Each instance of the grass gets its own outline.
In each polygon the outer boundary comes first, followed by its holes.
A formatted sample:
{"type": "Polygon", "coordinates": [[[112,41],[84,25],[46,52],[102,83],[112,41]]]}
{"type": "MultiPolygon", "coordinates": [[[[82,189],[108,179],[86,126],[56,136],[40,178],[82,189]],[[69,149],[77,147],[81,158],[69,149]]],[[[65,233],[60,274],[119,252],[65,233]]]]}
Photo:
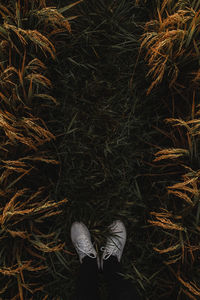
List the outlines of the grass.
{"type": "MultiPolygon", "coordinates": [[[[106,228],[116,218],[123,220],[128,230],[128,238],[123,257],[124,276],[131,279],[143,299],[198,299],[199,294],[198,277],[199,200],[198,184],[199,180],[198,153],[199,146],[198,67],[198,12],[199,2],[178,1],[175,7],[171,1],[103,1],[87,0],[68,3],[61,1],[8,1],[0,6],[1,19],[0,36],[1,71],[0,75],[1,119],[1,195],[3,200],[0,208],[1,232],[1,290],[1,299],[73,299],[79,263],[69,235],[71,223],[76,220],[81,220],[88,226],[98,249],[104,244],[107,234],[106,228]]],[[[107,296],[101,279],[102,300],[107,296]]]]}
{"type": "MultiPolygon", "coordinates": [[[[55,59],[55,53],[56,49],[52,42],[40,31],[31,28],[34,22],[31,18],[35,9],[45,9],[45,1],[39,1],[36,6],[32,3],[31,8],[29,1],[15,3],[9,0],[6,6],[1,4],[0,8],[2,19],[0,30],[1,40],[1,91],[0,95],[1,99],[1,126],[1,215],[1,268],[0,266],[2,294],[4,299],[25,299],[43,288],[38,279],[39,274],[48,273],[46,263],[45,253],[59,251],[64,247],[64,243],[55,238],[56,233],[49,230],[47,224],[49,219],[62,212],[61,207],[67,202],[66,198],[56,202],[49,196],[48,189],[51,185],[50,176],[45,175],[50,169],[49,165],[55,165],[59,163],[55,159],[53,153],[49,153],[48,144],[55,136],[49,130],[45,122],[45,118],[40,116],[34,99],[45,100],[57,104],[56,100],[48,93],[52,85],[46,73],[47,68],[45,64],[48,60],[55,59]],[[26,28],[27,19],[30,27],[26,28]]],[[[40,24],[44,21],[40,17],[40,24]]]]}
{"type": "Polygon", "coordinates": [[[142,36],[141,41],[142,39],[141,47],[148,49],[145,58],[149,66],[149,70],[148,75],[154,78],[148,90],[148,93],[164,79],[170,90],[173,90],[174,92],[179,93],[183,90],[195,90],[195,83],[198,77],[199,53],[199,48],[196,36],[198,32],[199,13],[198,15],[199,1],[193,1],[191,4],[187,1],[179,1],[176,3],[172,0],[173,4],[169,1],[163,1],[162,6],[160,1],[156,1],[161,4],[157,6],[157,17],[145,23],[145,32],[142,36]]]}
{"type": "MultiPolygon", "coordinates": [[[[63,238],[74,254],[69,235],[71,223],[75,220],[81,220],[88,225],[97,244],[101,245],[100,241],[105,239],[105,228],[114,218],[121,218],[130,229],[127,250],[124,260],[126,275],[136,283],[141,294],[145,294],[147,287],[151,289],[150,277],[161,271],[154,267],[155,259],[150,243],[145,242],[150,239],[148,230],[149,226],[146,219],[148,212],[148,202],[152,201],[152,197],[149,192],[152,188],[150,179],[142,174],[149,173],[149,168],[146,163],[151,160],[152,144],[158,133],[152,129],[152,122],[156,127],[160,121],[160,116],[155,117],[155,110],[158,105],[155,98],[147,98],[141,87],[142,76],[137,78],[134,71],[140,45],[137,35],[140,29],[133,19],[127,17],[133,14],[124,1],[118,13],[113,9],[108,16],[107,5],[98,5],[94,2],[80,4],[78,12],[79,16],[74,25],[74,44],[72,50],[68,47],[66,54],[62,56],[61,70],[58,70],[57,78],[60,74],[60,83],[54,93],[58,97],[62,99],[61,103],[62,107],[58,107],[58,112],[53,108],[52,113],[52,128],[56,129],[57,142],[56,149],[62,163],[61,176],[57,184],[56,196],[67,195],[68,205],[63,217],[58,223],[57,228],[61,228],[63,238]],[[119,25],[117,21],[122,16],[126,21],[119,25]],[[137,87],[140,92],[140,98],[134,91],[137,87]],[[93,27],[98,29],[92,31],[87,29],[93,27]],[[143,190],[144,181],[147,186],[143,190]],[[130,34],[132,30],[136,35],[130,34]],[[130,268],[130,260],[133,262],[130,268]],[[125,64],[121,65],[122,60],[125,64]]],[[[63,281],[63,286],[61,298],[70,297],[79,264],[75,255],[74,259],[66,257],[65,260],[74,271],[71,280],[71,271],[63,281]]],[[[59,261],[57,265],[60,274],[66,273],[65,268],[60,266],[59,261]]],[[[49,288],[56,293],[60,293],[55,286],[50,284],[49,288]]]]}

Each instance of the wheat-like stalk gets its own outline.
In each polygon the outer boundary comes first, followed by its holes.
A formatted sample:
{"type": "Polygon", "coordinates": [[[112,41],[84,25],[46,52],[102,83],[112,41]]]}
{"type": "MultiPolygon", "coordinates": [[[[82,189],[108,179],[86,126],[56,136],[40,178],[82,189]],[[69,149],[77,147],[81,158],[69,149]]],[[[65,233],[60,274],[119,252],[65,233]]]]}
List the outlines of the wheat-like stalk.
{"type": "MultiPolygon", "coordinates": [[[[56,139],[53,133],[49,130],[45,120],[40,112],[43,102],[47,107],[49,102],[56,106],[58,102],[50,93],[52,83],[48,76],[48,63],[56,58],[56,45],[53,40],[58,38],[60,33],[70,34],[71,30],[70,19],[63,16],[62,11],[65,12],[69,7],[64,7],[61,12],[56,8],[48,7],[45,0],[25,0],[11,1],[7,0],[6,5],[0,4],[0,14],[1,18],[0,29],[0,98],[1,102],[0,117],[0,149],[2,154],[0,166],[1,170],[0,179],[1,183],[0,226],[1,234],[0,239],[1,247],[0,260],[1,286],[0,293],[2,297],[9,295],[9,299],[30,299],[30,295],[44,289],[37,277],[47,271],[47,264],[45,254],[62,251],[65,244],[52,229],[46,228],[46,224],[49,220],[62,213],[62,206],[67,204],[67,199],[53,200],[48,189],[51,180],[46,175],[42,178],[41,173],[45,165],[47,171],[49,165],[54,166],[59,164],[54,153],[48,152],[49,142],[56,139]],[[40,175],[44,183],[40,182],[40,175]]],[[[71,4],[72,7],[81,1],[71,4]]]]}
{"type": "MultiPolygon", "coordinates": [[[[166,0],[168,1],[163,1],[162,5],[158,9],[156,18],[146,23],[144,27],[144,33],[141,38],[141,48],[146,48],[146,54],[145,59],[149,67],[149,71],[147,75],[152,78],[152,82],[147,92],[150,93],[153,88],[159,84],[166,78],[167,78],[170,88],[175,88],[179,84],[178,80],[180,73],[180,68],[182,65],[186,65],[192,62],[198,61],[199,53],[199,43],[197,38],[199,31],[198,26],[200,19],[198,11],[200,3],[194,2],[190,6],[187,1],[183,3],[179,1],[175,6],[171,5],[172,1],[166,0]]],[[[185,70],[187,77],[191,77],[191,86],[197,86],[199,79],[198,69],[195,73],[189,73],[185,70]]]]}

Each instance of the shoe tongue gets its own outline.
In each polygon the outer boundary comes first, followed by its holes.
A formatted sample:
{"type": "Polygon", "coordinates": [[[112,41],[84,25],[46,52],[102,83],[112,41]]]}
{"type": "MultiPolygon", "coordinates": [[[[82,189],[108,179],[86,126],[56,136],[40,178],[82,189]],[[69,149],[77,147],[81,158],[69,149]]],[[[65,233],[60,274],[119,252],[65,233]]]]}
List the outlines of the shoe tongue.
{"type": "Polygon", "coordinates": [[[79,246],[79,252],[80,250],[83,254],[88,256],[92,258],[96,258],[96,254],[94,253],[93,248],[88,241],[83,239],[84,238],[81,238],[77,241],[79,246]]]}
{"type": "Polygon", "coordinates": [[[103,258],[105,260],[109,258],[110,256],[114,256],[118,258],[118,255],[120,247],[120,241],[116,240],[115,241],[111,239],[105,248],[105,252],[103,258]]]}

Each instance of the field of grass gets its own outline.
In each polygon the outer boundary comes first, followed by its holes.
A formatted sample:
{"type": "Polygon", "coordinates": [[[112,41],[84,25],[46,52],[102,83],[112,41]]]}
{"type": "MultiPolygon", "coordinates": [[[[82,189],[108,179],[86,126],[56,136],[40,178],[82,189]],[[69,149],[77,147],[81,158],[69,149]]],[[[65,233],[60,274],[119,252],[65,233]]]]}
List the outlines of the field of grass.
{"type": "MultiPolygon", "coordinates": [[[[115,218],[123,220],[127,228],[128,236],[123,258],[124,276],[131,279],[143,299],[151,300],[160,299],[200,299],[200,224],[199,179],[200,175],[199,144],[200,125],[199,90],[200,66],[199,17],[200,1],[140,0],[88,0],[73,2],[62,0],[0,0],[0,7],[0,148],[1,157],[0,254],[0,300],[44,299],[69,300],[73,299],[79,266],[79,261],[70,239],[70,228],[73,221],[81,219],[88,227],[98,250],[104,244],[107,234],[107,227],[115,218]]],[[[100,278],[102,299],[107,298],[104,284],[100,278]]]]}

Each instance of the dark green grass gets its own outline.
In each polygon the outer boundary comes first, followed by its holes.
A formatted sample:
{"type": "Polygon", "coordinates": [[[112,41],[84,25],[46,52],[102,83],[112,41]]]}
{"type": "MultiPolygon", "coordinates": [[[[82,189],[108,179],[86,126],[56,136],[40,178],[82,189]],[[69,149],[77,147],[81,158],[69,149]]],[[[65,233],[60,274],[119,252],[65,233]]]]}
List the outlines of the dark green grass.
{"type": "MultiPolygon", "coordinates": [[[[48,128],[57,136],[56,141],[52,145],[52,150],[60,163],[59,169],[52,174],[52,180],[54,184],[52,191],[52,197],[58,199],[68,198],[68,203],[64,211],[51,226],[57,230],[59,238],[67,243],[65,249],[72,252],[72,254],[63,253],[50,255],[48,265],[52,273],[52,277],[46,285],[45,289],[52,298],[58,296],[62,299],[71,299],[74,291],[79,266],[79,262],[70,240],[70,227],[73,221],[80,220],[87,225],[98,248],[106,241],[106,227],[114,220],[119,218],[124,221],[128,232],[128,237],[123,257],[124,275],[131,279],[144,299],[157,299],[158,295],[165,294],[168,285],[160,279],[163,273],[167,274],[167,270],[162,264],[159,256],[155,254],[152,248],[152,241],[156,234],[148,224],[149,212],[158,204],[155,185],[156,176],[149,176],[155,173],[151,166],[151,162],[155,151],[154,145],[158,144],[158,137],[164,144],[164,137],[154,128],[160,125],[162,119],[167,110],[160,99],[157,92],[147,99],[145,92],[148,85],[145,78],[145,68],[142,58],[138,60],[139,46],[139,39],[142,23],[148,14],[144,7],[135,7],[131,1],[94,1],[85,1],[72,11],[79,16],[72,24],[72,34],[63,44],[56,63],[49,66],[51,78],[54,83],[54,89],[53,94],[60,103],[55,109],[54,105],[48,109],[48,128]]],[[[105,289],[102,289],[102,299],[105,299],[105,289]]],[[[63,7],[64,1],[57,4],[63,7]]]]}

